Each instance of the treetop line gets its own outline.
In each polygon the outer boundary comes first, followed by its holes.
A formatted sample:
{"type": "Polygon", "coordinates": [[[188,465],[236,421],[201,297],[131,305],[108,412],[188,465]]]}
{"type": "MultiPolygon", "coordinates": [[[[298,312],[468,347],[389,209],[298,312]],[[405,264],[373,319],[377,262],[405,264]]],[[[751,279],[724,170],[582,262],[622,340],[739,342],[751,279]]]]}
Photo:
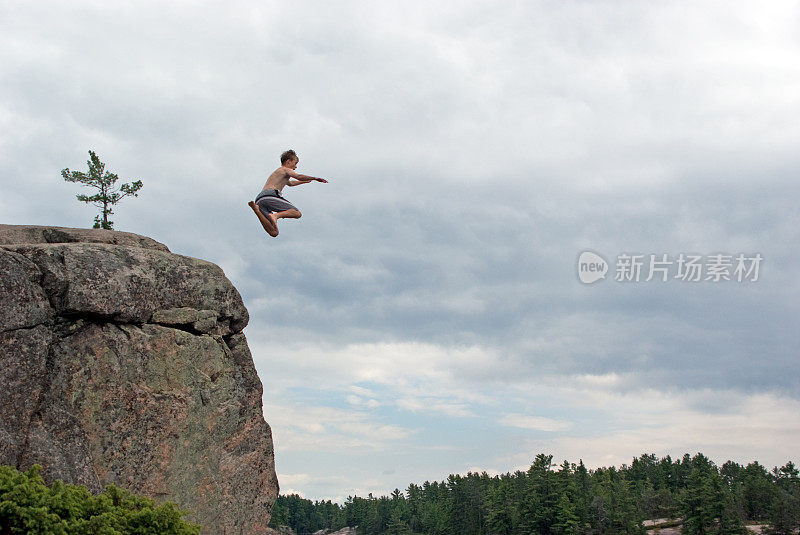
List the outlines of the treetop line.
{"type": "Polygon", "coordinates": [[[410,485],[404,493],[397,489],[389,496],[348,497],[343,506],[329,501],[313,502],[296,495],[279,496],[272,515],[271,527],[289,526],[298,534],[311,534],[318,530],[357,526],[359,535],[615,535],[645,535],[644,519],[673,519],[671,526],[681,524],[683,534],[746,534],[746,522],[768,523],[770,527],[761,533],[793,535],[800,521],[800,479],[797,468],[791,461],[770,471],[755,461],[745,466],[729,461],[718,467],[700,452],[693,457],[688,454],[679,459],[645,454],[620,467],[587,469],[582,462],[553,465],[552,455],[538,454],[528,470],[494,476],[485,474],[450,475],[445,481],[410,485]]]}

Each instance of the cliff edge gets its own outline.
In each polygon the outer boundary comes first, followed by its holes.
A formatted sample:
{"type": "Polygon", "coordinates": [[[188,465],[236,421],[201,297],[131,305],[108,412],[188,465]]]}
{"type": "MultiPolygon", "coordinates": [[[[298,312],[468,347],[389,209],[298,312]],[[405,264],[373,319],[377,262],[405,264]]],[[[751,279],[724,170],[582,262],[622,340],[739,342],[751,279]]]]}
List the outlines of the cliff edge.
{"type": "Polygon", "coordinates": [[[0,454],[0,463],[25,469],[36,463],[43,465],[45,479],[85,485],[94,492],[111,483],[162,500],[171,500],[194,513],[188,518],[203,525],[205,533],[265,533],[278,491],[271,431],[262,414],[262,388],[242,330],[250,319],[239,294],[218,266],[205,261],[170,253],[167,247],[149,238],[119,231],[0,225],[0,454]]]}

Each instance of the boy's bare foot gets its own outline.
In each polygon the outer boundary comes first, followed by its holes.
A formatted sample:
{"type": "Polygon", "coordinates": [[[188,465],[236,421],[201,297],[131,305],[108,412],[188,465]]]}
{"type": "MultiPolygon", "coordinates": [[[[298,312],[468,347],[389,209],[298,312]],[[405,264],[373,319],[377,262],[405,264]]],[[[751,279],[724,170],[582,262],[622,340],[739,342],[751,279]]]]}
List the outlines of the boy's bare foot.
{"type": "Polygon", "coordinates": [[[275,237],[279,234],[276,221],[272,213],[268,214],[271,217],[266,217],[261,211],[254,201],[250,201],[248,204],[254,212],[258,218],[262,225],[265,230],[270,236],[275,237]]]}

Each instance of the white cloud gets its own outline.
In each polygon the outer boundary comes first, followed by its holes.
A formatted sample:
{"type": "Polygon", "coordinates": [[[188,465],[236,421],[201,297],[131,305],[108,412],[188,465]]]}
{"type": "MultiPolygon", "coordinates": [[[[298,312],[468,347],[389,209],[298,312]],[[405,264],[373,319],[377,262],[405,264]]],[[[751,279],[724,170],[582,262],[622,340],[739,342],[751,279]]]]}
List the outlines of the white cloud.
{"type": "MultiPolygon", "coordinates": [[[[273,343],[256,341],[254,336],[249,336],[251,350],[257,363],[272,368],[292,367],[295,371],[293,382],[305,384],[311,379],[318,384],[330,387],[345,387],[360,397],[375,396],[375,388],[366,388],[354,385],[361,382],[381,386],[390,385],[417,393],[414,389],[429,383],[442,384],[451,382],[465,369],[473,370],[491,367],[497,364],[493,352],[476,346],[450,347],[434,344],[414,342],[391,342],[352,344],[340,347],[292,344],[279,352],[273,350],[273,343]]],[[[466,391],[460,394],[469,395],[466,391]]]]}
{"type": "MultiPolygon", "coordinates": [[[[466,403],[457,403],[442,401],[442,399],[432,396],[419,396],[417,397],[406,397],[397,399],[396,405],[401,409],[417,413],[418,412],[440,413],[448,416],[460,418],[476,416],[475,412],[470,409],[470,405],[466,403]]],[[[445,391],[442,397],[447,399],[448,395],[445,391]]],[[[457,393],[453,393],[452,397],[458,397],[457,393]]]]}
{"type": "Polygon", "coordinates": [[[406,439],[414,434],[415,430],[396,425],[379,422],[368,414],[358,410],[347,410],[326,406],[295,403],[277,403],[272,400],[264,403],[264,413],[273,430],[277,450],[316,450],[322,448],[329,452],[347,450],[378,450],[390,442],[406,439]]]}
{"type": "Polygon", "coordinates": [[[649,390],[619,394],[586,390],[565,389],[556,395],[561,399],[580,399],[583,409],[602,407],[601,421],[607,422],[594,430],[577,425],[554,436],[526,440],[524,451],[493,461],[513,464],[519,469],[527,469],[535,453],[553,453],[557,460],[566,459],[576,463],[579,458],[589,467],[620,465],[643,453],[654,453],[658,456],[691,454],[702,452],[720,464],[730,460],[745,464],[755,459],[768,466],[781,465],[797,457],[792,445],[800,434],[800,425],[793,416],[800,408],[800,402],[775,393],[747,394],[732,391],[668,392],[649,390]],[[711,412],[693,407],[699,397],[735,400],[725,412],[711,412]]]}
{"type": "Polygon", "coordinates": [[[501,425],[526,429],[536,430],[549,432],[560,431],[570,428],[571,424],[567,422],[545,417],[539,417],[522,414],[506,414],[498,421],[501,425]]]}

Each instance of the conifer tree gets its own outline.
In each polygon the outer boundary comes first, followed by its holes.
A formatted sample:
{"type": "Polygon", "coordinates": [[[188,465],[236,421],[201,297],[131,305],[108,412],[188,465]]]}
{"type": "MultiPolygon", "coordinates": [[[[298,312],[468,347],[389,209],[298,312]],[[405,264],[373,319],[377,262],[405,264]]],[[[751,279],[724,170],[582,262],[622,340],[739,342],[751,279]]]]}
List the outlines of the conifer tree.
{"type": "Polygon", "coordinates": [[[580,526],[579,518],[575,512],[575,508],[568,496],[566,492],[561,494],[559,500],[556,505],[556,513],[555,517],[556,521],[553,527],[553,533],[556,535],[578,535],[580,532],[579,528],[580,526]]]}
{"type": "Polygon", "coordinates": [[[138,180],[131,183],[125,183],[116,188],[115,184],[119,178],[117,174],[105,171],[105,165],[97,156],[94,151],[89,150],[90,158],[87,162],[89,168],[88,173],[77,171],[71,171],[67,168],[63,169],[61,173],[65,181],[72,182],[78,182],[86,186],[98,189],[98,193],[90,196],[80,194],[76,196],[79,201],[93,204],[100,209],[100,215],[95,216],[94,228],[113,230],[113,222],[107,218],[113,213],[112,207],[121,201],[125,196],[132,195],[138,198],[138,192],[143,186],[142,181],[138,180]]]}

